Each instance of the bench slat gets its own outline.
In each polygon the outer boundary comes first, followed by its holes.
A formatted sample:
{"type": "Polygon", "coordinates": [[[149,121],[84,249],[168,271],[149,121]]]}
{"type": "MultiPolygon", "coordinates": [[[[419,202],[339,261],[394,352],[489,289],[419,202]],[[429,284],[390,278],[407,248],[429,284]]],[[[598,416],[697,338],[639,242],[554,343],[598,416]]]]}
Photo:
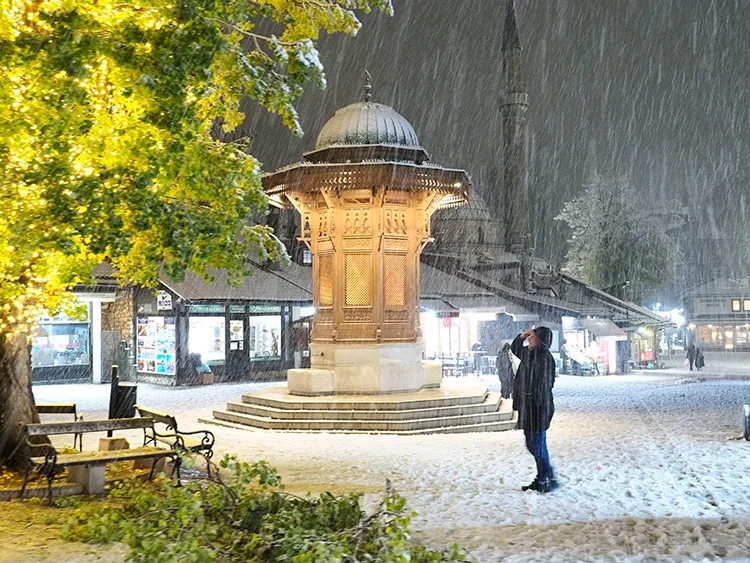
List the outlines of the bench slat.
{"type": "MultiPolygon", "coordinates": [[[[134,460],[168,456],[174,454],[174,452],[166,449],[147,446],[131,449],[117,450],[78,454],[66,454],[58,455],[56,462],[60,466],[89,465],[95,465],[104,464],[110,462],[134,460]]],[[[41,465],[45,462],[45,457],[35,457],[30,459],[34,464],[41,465]]]]}
{"type": "Polygon", "coordinates": [[[125,418],[123,419],[99,420],[68,422],[58,422],[52,423],[30,424],[26,425],[26,429],[29,436],[50,435],[82,433],[147,428],[153,427],[153,418],[125,418]]]}
{"type": "Polygon", "coordinates": [[[36,409],[39,414],[76,414],[76,403],[36,403],[36,409]]]}

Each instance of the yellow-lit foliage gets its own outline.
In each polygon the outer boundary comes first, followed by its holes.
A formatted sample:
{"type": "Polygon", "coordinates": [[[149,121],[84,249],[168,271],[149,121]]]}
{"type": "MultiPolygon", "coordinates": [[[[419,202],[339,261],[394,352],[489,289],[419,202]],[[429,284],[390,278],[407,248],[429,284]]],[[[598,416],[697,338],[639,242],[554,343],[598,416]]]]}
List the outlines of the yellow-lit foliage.
{"type": "Polygon", "coordinates": [[[314,43],[321,31],[355,33],[360,28],[356,13],[376,8],[390,13],[390,0],[145,0],[132,3],[110,0],[0,0],[0,323],[0,333],[28,332],[40,312],[69,307],[68,292],[74,285],[90,283],[94,266],[108,259],[119,272],[122,282],[155,287],[160,266],[179,279],[188,268],[205,275],[206,267],[228,269],[235,280],[245,274],[247,253],[255,252],[263,259],[286,259],[284,249],[266,226],[250,226],[250,217],[267,207],[260,185],[260,164],[243,150],[243,141],[222,144],[211,135],[212,126],[229,131],[241,123],[240,100],[247,96],[276,114],[298,135],[301,131],[293,105],[307,84],[325,84],[314,43]],[[263,19],[273,23],[261,27],[278,31],[278,37],[261,33],[256,27],[263,19]]]}

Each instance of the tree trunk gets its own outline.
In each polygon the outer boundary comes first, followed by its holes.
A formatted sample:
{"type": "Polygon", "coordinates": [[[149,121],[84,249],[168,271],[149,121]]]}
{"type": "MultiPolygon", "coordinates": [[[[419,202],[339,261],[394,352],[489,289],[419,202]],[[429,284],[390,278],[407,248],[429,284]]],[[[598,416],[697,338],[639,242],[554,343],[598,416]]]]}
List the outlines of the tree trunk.
{"type": "Polygon", "coordinates": [[[22,425],[39,421],[32,392],[31,361],[27,334],[17,334],[13,336],[0,335],[0,464],[19,470],[25,466],[27,453],[22,425]]]}

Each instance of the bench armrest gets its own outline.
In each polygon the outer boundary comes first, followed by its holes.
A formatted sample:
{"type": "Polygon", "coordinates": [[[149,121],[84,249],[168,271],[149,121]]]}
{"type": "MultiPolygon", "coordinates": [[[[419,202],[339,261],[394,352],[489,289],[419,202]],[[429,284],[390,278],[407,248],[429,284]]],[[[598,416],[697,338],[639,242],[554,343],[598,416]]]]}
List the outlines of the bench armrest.
{"type": "Polygon", "coordinates": [[[156,442],[159,441],[170,446],[170,448],[174,450],[181,449],[186,449],[185,446],[184,440],[179,434],[175,433],[159,433],[154,430],[152,433],[151,439],[156,446],[156,442]]]}
{"type": "Polygon", "coordinates": [[[209,450],[213,447],[215,440],[214,434],[210,431],[206,430],[198,430],[196,431],[179,431],[178,434],[182,436],[200,436],[200,444],[199,448],[202,450],[204,449],[209,450]]]}
{"type": "Polygon", "coordinates": [[[44,450],[44,460],[43,467],[52,469],[57,461],[57,450],[51,444],[41,443],[33,443],[27,439],[26,443],[29,449],[29,454],[27,462],[30,469],[34,466],[30,458],[38,457],[42,456],[32,454],[34,450],[44,450]]]}

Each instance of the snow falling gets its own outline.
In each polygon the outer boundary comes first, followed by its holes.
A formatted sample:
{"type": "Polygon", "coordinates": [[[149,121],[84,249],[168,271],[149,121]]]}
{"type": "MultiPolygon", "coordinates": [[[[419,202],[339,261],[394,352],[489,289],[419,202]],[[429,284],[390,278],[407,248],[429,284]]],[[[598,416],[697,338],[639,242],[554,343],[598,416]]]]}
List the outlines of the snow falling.
{"type": "MultiPolygon", "coordinates": [[[[734,273],[730,259],[718,256],[709,240],[727,228],[744,224],[745,200],[749,120],[746,78],[750,73],[750,61],[744,48],[750,36],[750,3],[743,0],[634,0],[604,3],[593,0],[555,0],[540,2],[516,0],[528,97],[529,183],[535,206],[534,234],[536,253],[557,264],[563,259],[567,234],[562,224],[553,220],[565,202],[575,197],[592,174],[631,177],[644,203],[679,201],[691,218],[682,250],[689,276],[700,281],[734,273]],[[727,218],[732,211],[740,217],[727,218]]],[[[304,151],[311,150],[321,126],[340,108],[362,99],[362,73],[367,68],[373,77],[372,101],[390,105],[410,122],[434,161],[465,169],[490,208],[502,210],[502,31],[506,3],[496,0],[411,2],[395,1],[393,19],[378,13],[364,18],[362,28],[356,37],[323,38],[320,50],[329,84],[325,91],[309,90],[298,107],[306,137],[293,140],[276,119],[247,104],[249,116],[242,131],[255,137],[252,150],[268,172],[297,159],[304,151]]],[[[739,249],[721,249],[737,258],[739,249]]]]}
{"type": "MultiPolygon", "coordinates": [[[[466,207],[436,211],[420,283],[422,296],[459,315],[449,298],[502,298],[513,302],[493,321],[498,333],[479,343],[480,331],[464,352],[485,355],[484,369],[477,354],[463,377],[444,377],[444,385],[473,384],[499,391],[493,356],[501,344],[532,324],[523,292],[563,302],[557,290],[571,285],[561,270],[653,312],[684,311],[687,291],[717,279],[734,291],[730,307],[703,318],[706,366],[700,374],[684,365],[686,347],[697,335],[691,320],[667,329],[658,349],[611,364],[608,376],[591,363],[584,378],[560,373],[554,387],[556,411],[547,440],[561,488],[547,495],[521,491],[536,471],[520,431],[414,436],[260,431],[213,423],[212,412],[245,393],[269,387],[266,376],[238,374],[250,360],[250,329],[268,333],[260,359],[274,357],[276,379],[304,356],[294,357],[292,325],[313,302],[312,257],[297,239],[302,228],[299,215],[272,210],[267,220],[296,261],[287,268],[263,267],[261,274],[218,296],[197,277],[159,288],[194,334],[175,337],[177,312],[170,322],[169,370],[137,364],[141,349],[158,346],[160,308],[131,314],[132,339],[118,348],[119,337],[108,335],[109,358],[124,365],[123,379],[138,382],[138,401],[175,415],[189,428],[210,427],[216,435],[216,458],[228,453],[250,462],[263,459],[278,468],[291,492],[364,492],[366,503],[376,503],[388,478],[418,514],[413,526],[415,538],[434,548],[456,543],[478,561],[750,561],[750,442],[743,440],[742,407],[750,402],[750,158],[749,85],[750,0],[516,0],[526,94],[528,201],[532,235],[523,260],[502,238],[508,196],[504,187],[503,106],[505,87],[502,46],[506,0],[393,0],[394,17],[374,12],[364,16],[357,37],[325,36],[295,52],[298,60],[325,72],[324,89],[309,89],[294,110],[305,135],[295,138],[276,116],[245,99],[243,124],[221,140],[243,139],[266,173],[292,170],[315,145],[320,130],[338,110],[363,99],[363,74],[370,72],[372,102],[389,106],[412,126],[429,159],[409,166],[465,172],[472,182],[466,207]],[[222,366],[229,350],[241,357],[215,385],[180,388],[152,384],[161,375],[175,376],[180,349],[215,341],[217,357],[202,358],[222,366]],[[653,245],[620,244],[607,258],[607,275],[594,274],[568,255],[579,244],[578,261],[587,256],[585,243],[625,232],[646,232],[653,245]],[[609,216],[612,198],[579,203],[596,180],[623,182],[628,201],[609,216]],[[505,268],[519,272],[516,286],[501,296],[505,268]],[[527,284],[527,270],[552,279],[547,286],[527,284]],[[564,210],[586,224],[576,232],[561,216],[564,210]],[[187,317],[189,292],[193,292],[196,317],[187,317]],[[652,283],[647,288],[629,277],[635,271],[652,283]],[[255,311],[247,294],[264,292],[255,311]],[[491,269],[490,286],[473,283],[491,269]],[[597,222],[587,221],[588,209],[596,210],[597,222]],[[646,256],[657,245],[666,251],[646,256]]],[[[51,378],[38,367],[57,367],[50,354],[36,368],[33,391],[37,402],[75,402],[86,420],[108,417],[109,386],[91,383],[90,364],[106,365],[87,340],[62,377],[51,378]]],[[[21,544],[6,546],[0,561],[32,561],[42,556],[21,544]]],[[[564,321],[557,314],[555,354],[560,363],[564,321]]],[[[98,321],[116,311],[99,300],[98,321]]],[[[712,297],[698,294],[690,297],[710,309],[712,297]]],[[[49,336],[63,323],[48,318],[49,336]]],[[[287,53],[274,35],[276,53],[287,53]]],[[[225,274],[215,276],[228,289],[225,274]]]]}

